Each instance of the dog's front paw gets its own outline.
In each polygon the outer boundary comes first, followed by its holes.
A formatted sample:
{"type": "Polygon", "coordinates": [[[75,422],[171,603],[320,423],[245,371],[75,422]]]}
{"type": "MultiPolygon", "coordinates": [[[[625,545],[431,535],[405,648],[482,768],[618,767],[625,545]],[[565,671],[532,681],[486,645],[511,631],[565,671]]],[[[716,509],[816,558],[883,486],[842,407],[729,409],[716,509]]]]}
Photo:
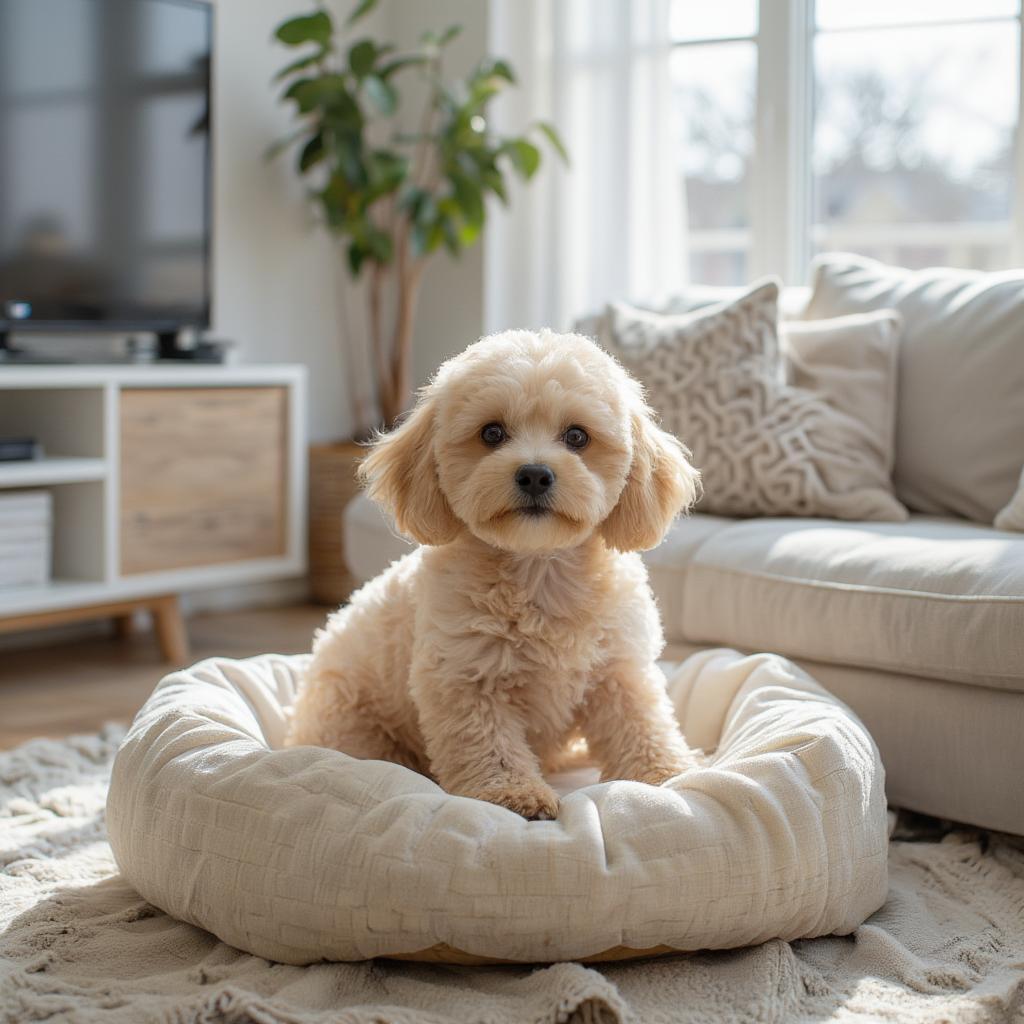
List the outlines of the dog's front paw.
{"type": "Polygon", "coordinates": [[[697,754],[691,752],[687,755],[672,757],[657,763],[635,766],[629,771],[618,777],[644,783],[649,785],[658,786],[691,770],[701,766],[701,761],[697,754]]]}
{"type": "Polygon", "coordinates": [[[550,820],[557,818],[559,799],[556,793],[540,779],[500,779],[489,785],[464,794],[505,807],[528,819],[535,820],[550,820]]]}
{"type": "Polygon", "coordinates": [[[635,780],[649,785],[658,786],[682,774],[696,765],[691,763],[684,766],[675,765],[670,767],[666,766],[653,767],[644,772],[637,775],[635,780]]]}

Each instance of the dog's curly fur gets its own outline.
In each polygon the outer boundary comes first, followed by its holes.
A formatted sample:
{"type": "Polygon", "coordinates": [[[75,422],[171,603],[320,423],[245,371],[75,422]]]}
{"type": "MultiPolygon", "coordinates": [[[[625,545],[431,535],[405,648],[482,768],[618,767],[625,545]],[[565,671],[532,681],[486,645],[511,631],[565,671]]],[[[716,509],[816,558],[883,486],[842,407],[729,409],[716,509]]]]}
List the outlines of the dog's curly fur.
{"type": "Polygon", "coordinates": [[[695,496],[698,477],[677,440],[655,426],[639,387],[615,360],[582,336],[512,331],[483,339],[443,365],[401,427],[379,439],[359,468],[370,495],[390,511],[399,530],[423,544],[366,585],[317,632],[313,659],[296,705],[288,743],[331,746],[357,757],[392,761],[431,775],[449,792],[492,801],[531,818],[555,817],[559,800],[541,776],[573,740],[583,736],[605,779],[632,779],[658,785],[696,763],[677,727],[656,661],[665,641],[639,551],[654,547],[695,496]],[[555,482],[540,499],[527,496],[514,480],[523,464],[544,464],[555,482]],[[581,427],[590,437],[583,448],[568,446],[568,428],[581,427]],[[487,444],[481,430],[496,423],[503,427],[504,441],[487,444]]]}

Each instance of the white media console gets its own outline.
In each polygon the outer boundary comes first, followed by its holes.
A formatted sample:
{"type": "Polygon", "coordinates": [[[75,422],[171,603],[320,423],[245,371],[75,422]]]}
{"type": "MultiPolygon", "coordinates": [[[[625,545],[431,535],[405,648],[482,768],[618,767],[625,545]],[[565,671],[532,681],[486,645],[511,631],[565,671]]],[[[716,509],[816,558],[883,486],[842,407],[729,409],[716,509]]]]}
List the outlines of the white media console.
{"type": "Polygon", "coordinates": [[[46,458],[29,462],[0,462],[0,489],[46,489],[53,495],[53,579],[45,586],[0,588],[0,633],[87,618],[110,617],[127,624],[136,607],[153,611],[165,656],[178,662],[188,652],[176,596],[185,591],[302,575],[306,569],[306,378],[303,366],[128,365],[124,366],[0,366],[0,437],[32,436],[42,441],[46,458]]]}

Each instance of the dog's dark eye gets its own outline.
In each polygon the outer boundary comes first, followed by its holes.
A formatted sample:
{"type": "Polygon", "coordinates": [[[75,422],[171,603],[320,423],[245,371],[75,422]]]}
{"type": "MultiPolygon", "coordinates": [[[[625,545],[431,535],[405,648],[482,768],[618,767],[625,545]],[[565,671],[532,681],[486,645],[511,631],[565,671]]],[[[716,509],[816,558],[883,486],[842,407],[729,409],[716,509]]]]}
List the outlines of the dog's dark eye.
{"type": "Polygon", "coordinates": [[[486,425],[482,428],[480,436],[484,443],[490,446],[496,446],[501,444],[507,437],[506,432],[501,424],[494,422],[486,425]]]}
{"type": "Polygon", "coordinates": [[[577,426],[571,426],[566,431],[563,437],[564,442],[569,448],[578,450],[584,448],[588,443],[590,438],[586,431],[582,428],[577,426]]]}

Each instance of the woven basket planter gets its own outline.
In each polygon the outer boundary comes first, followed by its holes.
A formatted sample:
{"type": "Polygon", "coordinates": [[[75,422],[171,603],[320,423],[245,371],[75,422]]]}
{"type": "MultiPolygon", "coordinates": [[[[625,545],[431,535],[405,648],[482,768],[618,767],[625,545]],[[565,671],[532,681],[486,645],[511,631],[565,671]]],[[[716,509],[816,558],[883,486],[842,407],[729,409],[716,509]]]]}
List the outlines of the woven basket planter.
{"type": "Polygon", "coordinates": [[[346,506],[359,489],[355,474],[357,463],[366,453],[366,448],[353,442],[311,445],[309,455],[309,567],[312,598],[319,603],[337,605],[345,601],[356,584],[348,570],[344,550],[343,514],[346,506]]]}

